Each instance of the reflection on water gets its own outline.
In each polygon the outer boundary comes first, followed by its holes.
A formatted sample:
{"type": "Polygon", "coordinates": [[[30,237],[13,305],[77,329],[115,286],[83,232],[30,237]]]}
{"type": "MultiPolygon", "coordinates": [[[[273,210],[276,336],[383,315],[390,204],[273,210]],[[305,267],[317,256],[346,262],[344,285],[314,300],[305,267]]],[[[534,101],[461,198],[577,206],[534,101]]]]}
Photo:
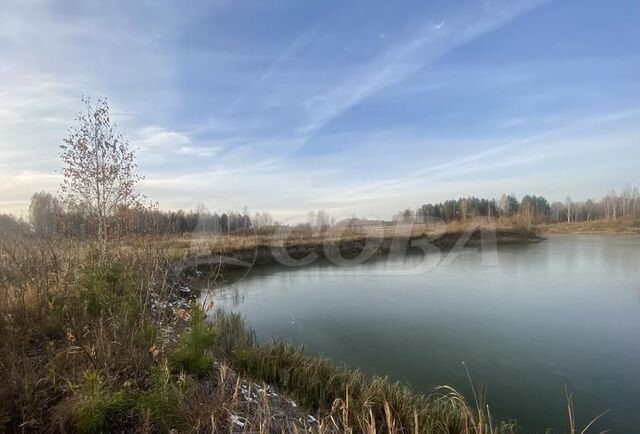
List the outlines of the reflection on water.
{"type": "Polygon", "coordinates": [[[255,269],[236,286],[224,288],[216,296],[217,305],[245,314],[261,340],[276,336],[305,345],[314,353],[323,354],[368,372],[405,380],[424,392],[438,384],[449,384],[468,392],[468,386],[462,362],[468,366],[475,381],[486,384],[492,412],[502,418],[514,417],[529,431],[565,427],[564,384],[573,392],[577,418],[582,422],[610,408],[601,425],[619,432],[633,432],[640,423],[640,328],[640,236],[555,236],[540,244],[499,247],[497,265],[485,266],[480,255],[462,255],[447,266],[440,266],[424,274],[383,273],[391,267],[410,268],[420,257],[407,257],[400,263],[390,264],[380,260],[345,269],[320,263],[300,269],[272,266],[255,269]]]}

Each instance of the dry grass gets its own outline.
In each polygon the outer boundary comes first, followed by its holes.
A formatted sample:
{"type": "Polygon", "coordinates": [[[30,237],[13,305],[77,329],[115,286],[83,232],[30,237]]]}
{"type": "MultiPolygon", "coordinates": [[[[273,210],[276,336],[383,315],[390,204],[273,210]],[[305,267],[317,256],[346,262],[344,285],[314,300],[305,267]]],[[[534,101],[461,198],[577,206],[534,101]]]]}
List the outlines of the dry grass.
{"type": "Polygon", "coordinates": [[[452,388],[446,386],[436,389],[429,395],[417,394],[407,385],[392,382],[382,377],[368,377],[361,373],[333,363],[327,359],[310,356],[299,347],[281,342],[273,342],[260,345],[256,343],[250,330],[245,327],[241,317],[218,310],[213,322],[221,332],[221,339],[216,346],[218,353],[238,371],[276,386],[289,393],[306,407],[325,414],[320,425],[330,432],[435,433],[458,433],[465,434],[478,433],[517,433],[517,425],[493,421],[483,400],[475,399],[475,406],[468,404],[464,397],[452,388]]]}
{"type": "MultiPolygon", "coordinates": [[[[193,245],[190,239],[186,247],[174,238],[142,237],[116,241],[110,246],[108,258],[99,256],[92,244],[63,239],[16,239],[0,243],[0,376],[0,432],[169,432],[195,432],[438,433],[485,434],[515,432],[515,425],[493,421],[481,395],[475,396],[472,404],[452,388],[443,387],[426,396],[415,393],[405,385],[391,383],[383,378],[370,378],[324,359],[315,358],[284,342],[258,346],[251,332],[237,316],[222,313],[208,326],[194,308],[188,324],[175,315],[149,310],[152,298],[161,304],[172,292],[170,265],[176,254],[184,255],[193,245]],[[230,365],[210,365],[211,356],[230,365]],[[290,398],[295,398],[299,406],[294,407],[290,398]]],[[[245,239],[232,239],[227,246],[239,246],[245,239]]]]}
{"type": "Polygon", "coordinates": [[[585,222],[575,222],[540,225],[538,229],[541,233],[552,234],[635,234],[640,233],[640,221],[628,218],[614,220],[596,220],[585,222]]]}
{"type": "Polygon", "coordinates": [[[107,262],[115,264],[121,261],[128,265],[113,282],[103,280],[106,274],[91,245],[64,239],[29,239],[4,240],[0,246],[0,291],[0,367],[4,382],[0,386],[0,427],[7,431],[46,432],[63,423],[60,416],[67,407],[64,403],[73,398],[84,374],[91,369],[101,373],[107,384],[116,381],[138,381],[144,376],[153,360],[148,351],[154,338],[145,309],[150,283],[161,281],[164,268],[161,253],[151,244],[137,246],[128,257],[113,257],[107,262]],[[101,306],[99,311],[92,312],[89,295],[101,306]]]}
{"type": "Polygon", "coordinates": [[[249,231],[228,234],[198,233],[181,236],[176,235],[162,238],[164,244],[171,257],[175,260],[204,255],[209,255],[213,252],[225,252],[230,253],[259,248],[301,247],[306,248],[322,247],[323,244],[366,240],[372,238],[388,240],[395,238],[416,238],[427,237],[432,241],[453,242],[467,231],[487,230],[494,231],[506,238],[520,239],[525,242],[533,233],[525,226],[516,220],[503,218],[490,221],[484,218],[470,220],[448,222],[437,221],[427,224],[408,224],[342,227],[333,227],[322,231],[309,228],[271,228],[255,232],[249,231]]]}

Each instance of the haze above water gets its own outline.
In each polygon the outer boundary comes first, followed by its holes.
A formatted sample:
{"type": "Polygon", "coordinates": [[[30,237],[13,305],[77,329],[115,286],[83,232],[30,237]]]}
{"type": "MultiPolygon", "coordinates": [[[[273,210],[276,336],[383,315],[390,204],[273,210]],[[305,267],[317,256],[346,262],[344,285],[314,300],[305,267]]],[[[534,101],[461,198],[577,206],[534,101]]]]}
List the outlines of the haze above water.
{"type": "Polygon", "coordinates": [[[486,266],[480,254],[464,254],[448,265],[420,274],[380,272],[392,267],[409,268],[421,261],[416,255],[392,263],[373,261],[348,269],[320,263],[300,269],[278,266],[256,267],[241,282],[217,292],[218,305],[244,314],[263,341],[276,337],[306,345],[309,350],[368,372],[403,380],[425,392],[435,385],[450,384],[471,396],[462,362],[466,363],[475,382],[487,385],[491,411],[497,418],[516,418],[527,432],[566,426],[565,384],[573,394],[579,424],[610,408],[599,427],[632,433],[640,423],[640,281],[640,236],[554,236],[537,245],[499,246],[496,265],[486,266]]]}

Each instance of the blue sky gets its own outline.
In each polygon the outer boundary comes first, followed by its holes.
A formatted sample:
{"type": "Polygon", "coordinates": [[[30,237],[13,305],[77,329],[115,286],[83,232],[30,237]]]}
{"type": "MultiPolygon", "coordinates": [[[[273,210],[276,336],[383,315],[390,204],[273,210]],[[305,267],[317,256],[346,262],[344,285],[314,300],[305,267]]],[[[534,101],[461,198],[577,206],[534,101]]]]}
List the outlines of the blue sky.
{"type": "Polygon", "coordinates": [[[80,95],[110,98],[114,119],[138,152],[147,179],[142,189],[164,208],[194,208],[200,201],[212,208],[241,207],[271,212],[282,220],[322,207],[337,216],[361,215],[387,218],[398,209],[464,195],[496,197],[503,192],[543,194],[552,200],[595,198],[628,182],[639,185],[640,140],[640,1],[402,1],[194,1],[183,4],[162,1],[124,2],[0,0],[0,211],[23,212],[34,190],[57,190],[58,147],[81,107],[80,95]]]}

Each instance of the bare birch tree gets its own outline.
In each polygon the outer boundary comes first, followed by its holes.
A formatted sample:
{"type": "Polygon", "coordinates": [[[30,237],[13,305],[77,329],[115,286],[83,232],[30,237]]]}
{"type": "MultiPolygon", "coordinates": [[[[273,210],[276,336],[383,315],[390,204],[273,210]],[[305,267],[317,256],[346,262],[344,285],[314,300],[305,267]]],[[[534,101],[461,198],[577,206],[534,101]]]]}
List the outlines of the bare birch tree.
{"type": "Polygon", "coordinates": [[[77,116],[79,127],[72,127],[69,135],[61,146],[60,158],[63,162],[61,191],[66,201],[83,208],[94,221],[97,228],[97,237],[101,242],[102,246],[106,246],[109,233],[108,228],[108,219],[119,207],[132,207],[140,205],[142,197],[137,189],[144,176],[140,174],[134,151],[130,149],[129,143],[124,136],[116,131],[116,125],[111,123],[109,106],[106,99],[99,99],[94,107],[89,98],[82,97],[86,109],[77,116]]]}

